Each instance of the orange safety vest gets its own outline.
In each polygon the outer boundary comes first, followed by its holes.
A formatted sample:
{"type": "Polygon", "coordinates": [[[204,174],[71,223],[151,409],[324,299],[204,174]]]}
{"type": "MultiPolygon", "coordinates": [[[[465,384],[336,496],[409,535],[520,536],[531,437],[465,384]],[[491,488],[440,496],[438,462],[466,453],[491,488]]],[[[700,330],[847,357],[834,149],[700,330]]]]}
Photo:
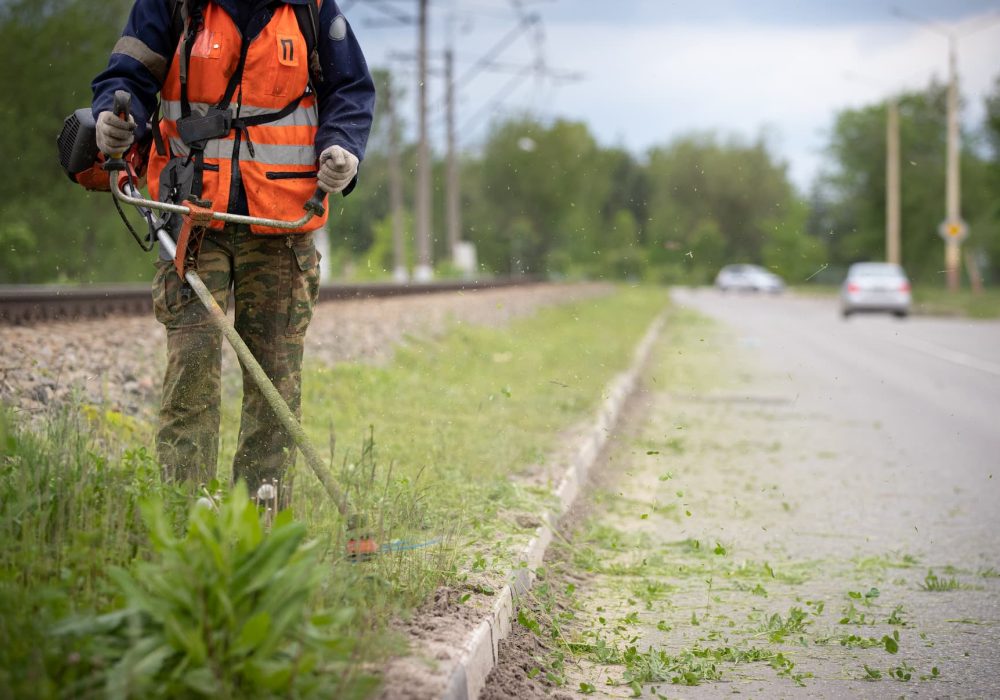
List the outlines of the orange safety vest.
{"type": "MultiPolygon", "coordinates": [[[[224,136],[204,143],[200,198],[211,202],[211,210],[225,213],[239,188],[235,178],[242,180],[250,216],[294,221],[303,215],[303,204],[311,197],[317,187],[315,141],[318,128],[317,98],[310,88],[309,54],[292,5],[280,4],[263,30],[248,44],[243,72],[229,105],[234,127],[224,136]]],[[[212,1],[204,6],[202,26],[192,45],[187,71],[187,102],[192,115],[203,115],[223,100],[232,77],[239,67],[243,39],[230,15],[212,1]]],[[[161,90],[161,117],[159,128],[167,151],[163,155],[154,149],[149,158],[148,176],[152,195],[158,196],[160,175],[170,158],[190,156],[191,148],[181,139],[177,122],[183,115],[182,85],[180,80],[182,40],[161,90]]],[[[312,218],[303,228],[292,231],[253,225],[254,234],[284,234],[309,231],[324,226],[328,215],[312,218]]],[[[225,223],[214,220],[209,227],[221,230],[225,223]]]]}

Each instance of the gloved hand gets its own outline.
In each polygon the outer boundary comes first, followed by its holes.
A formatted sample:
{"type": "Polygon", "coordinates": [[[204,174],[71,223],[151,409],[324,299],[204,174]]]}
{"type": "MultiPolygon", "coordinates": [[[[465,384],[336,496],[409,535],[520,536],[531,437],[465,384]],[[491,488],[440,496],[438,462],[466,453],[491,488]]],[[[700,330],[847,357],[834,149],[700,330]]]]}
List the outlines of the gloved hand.
{"type": "Polygon", "coordinates": [[[339,193],[347,187],[358,173],[359,160],[356,156],[340,146],[335,145],[327,148],[320,154],[320,167],[317,175],[319,187],[328,193],[339,193]]]}
{"type": "Polygon", "coordinates": [[[128,115],[128,121],[123,120],[118,116],[109,111],[104,111],[99,114],[96,124],[96,142],[102,153],[117,155],[125,151],[133,143],[136,124],[132,116],[128,115]]]}

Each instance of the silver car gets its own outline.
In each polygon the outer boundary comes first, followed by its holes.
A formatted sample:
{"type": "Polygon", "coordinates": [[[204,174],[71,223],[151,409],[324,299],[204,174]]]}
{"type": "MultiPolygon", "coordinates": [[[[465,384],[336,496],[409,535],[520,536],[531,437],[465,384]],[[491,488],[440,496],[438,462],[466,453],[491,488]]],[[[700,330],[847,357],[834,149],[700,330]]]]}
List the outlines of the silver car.
{"type": "Polygon", "coordinates": [[[717,275],[715,284],[718,289],[725,292],[733,290],[738,291],[745,291],[779,293],[784,290],[784,282],[779,276],[757,265],[745,264],[736,264],[723,267],[717,275]]]}
{"type": "Polygon", "coordinates": [[[855,312],[880,312],[891,313],[901,318],[905,317],[910,313],[912,301],[910,283],[903,269],[898,264],[869,262],[855,264],[850,267],[840,293],[842,315],[845,319],[855,312]]]}

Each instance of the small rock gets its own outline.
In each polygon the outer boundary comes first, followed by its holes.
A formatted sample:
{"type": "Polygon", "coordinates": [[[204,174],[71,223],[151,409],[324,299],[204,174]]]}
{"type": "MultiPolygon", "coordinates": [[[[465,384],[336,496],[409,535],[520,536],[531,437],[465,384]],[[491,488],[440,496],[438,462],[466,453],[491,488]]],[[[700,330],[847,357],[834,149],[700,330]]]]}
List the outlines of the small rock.
{"type": "Polygon", "coordinates": [[[541,526],[541,520],[536,516],[519,512],[514,519],[516,524],[520,527],[526,529],[534,529],[541,526]]]}

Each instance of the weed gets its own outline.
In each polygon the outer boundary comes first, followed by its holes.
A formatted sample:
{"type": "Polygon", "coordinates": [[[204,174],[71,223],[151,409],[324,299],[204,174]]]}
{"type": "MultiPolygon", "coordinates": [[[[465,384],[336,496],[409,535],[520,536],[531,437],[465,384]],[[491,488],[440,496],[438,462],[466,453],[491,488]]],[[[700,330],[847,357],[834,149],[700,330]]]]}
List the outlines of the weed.
{"type": "Polygon", "coordinates": [[[766,598],[768,595],[768,591],[759,583],[752,585],[743,583],[740,581],[734,581],[733,586],[737,591],[748,592],[753,595],[766,598]]]}
{"type": "Polygon", "coordinates": [[[670,587],[666,584],[656,580],[647,578],[633,585],[632,590],[632,595],[636,598],[644,603],[646,610],[652,610],[655,602],[659,601],[665,598],[670,587]]]}
{"type": "Polygon", "coordinates": [[[891,568],[902,569],[912,568],[919,564],[919,560],[916,556],[906,553],[898,553],[894,552],[887,555],[866,557],[860,557],[853,560],[856,568],[860,572],[879,571],[884,571],[891,568]]]}
{"type": "Polygon", "coordinates": [[[902,604],[898,604],[890,614],[887,620],[887,624],[898,626],[906,626],[907,623],[903,617],[904,608],[902,604]]]}
{"type": "Polygon", "coordinates": [[[348,662],[354,645],[346,638],[328,637],[324,630],[332,624],[334,615],[307,611],[321,579],[318,542],[307,542],[305,525],[292,521],[289,510],[277,515],[272,531],[265,536],[258,513],[241,484],[218,508],[194,507],[185,538],[176,538],[159,502],[153,501],[143,509],[152,544],[151,560],[137,562],[133,574],[120,567],[109,572],[124,601],[124,607],[105,615],[64,622],[55,629],[57,636],[84,637],[82,655],[92,667],[82,674],[73,691],[84,695],[101,686],[114,696],[169,697],[270,697],[280,691],[316,697],[337,693],[335,662],[348,662]]]}
{"type": "Polygon", "coordinates": [[[765,636],[773,643],[782,643],[790,635],[802,633],[806,630],[806,626],[810,624],[808,613],[795,605],[789,609],[787,616],[783,617],[778,613],[773,613],[754,631],[754,636],[765,636]]]}
{"type": "Polygon", "coordinates": [[[936,592],[959,590],[966,587],[953,576],[949,578],[939,578],[932,570],[929,571],[920,587],[923,591],[936,592]]]}
{"type": "Polygon", "coordinates": [[[904,660],[900,665],[889,669],[888,672],[889,677],[897,681],[906,682],[910,680],[915,669],[904,660]]]}
{"type": "Polygon", "coordinates": [[[850,624],[855,625],[874,625],[876,622],[874,615],[857,608],[854,601],[858,601],[866,608],[872,607],[872,602],[880,596],[879,589],[872,587],[867,592],[851,591],[847,591],[848,604],[842,611],[842,615],[838,623],[844,625],[850,624]]]}
{"type": "Polygon", "coordinates": [[[541,627],[538,621],[530,611],[525,608],[518,609],[517,620],[520,625],[532,633],[540,636],[542,634],[541,627]]]}
{"type": "Polygon", "coordinates": [[[857,608],[852,599],[842,611],[842,615],[839,620],[839,624],[844,625],[872,625],[877,624],[874,616],[857,608]]]}
{"type": "Polygon", "coordinates": [[[67,615],[108,608],[115,603],[115,592],[107,583],[107,569],[113,566],[125,566],[148,552],[148,543],[140,517],[139,502],[156,494],[164,501],[172,527],[180,527],[187,490],[161,485],[158,466],[145,449],[128,447],[119,442],[117,427],[105,430],[98,423],[104,415],[92,410],[89,416],[67,407],[46,416],[33,429],[17,423],[9,410],[0,406],[0,610],[4,611],[0,625],[0,695],[24,697],[47,694],[45,689],[64,685],[78,672],[66,663],[70,653],[64,640],[53,640],[47,632],[53,623],[67,615]]]}
{"type": "Polygon", "coordinates": [[[873,600],[877,599],[880,595],[879,589],[873,587],[868,591],[862,594],[861,592],[853,591],[849,591],[847,594],[848,598],[854,600],[858,600],[864,603],[865,605],[870,607],[873,600]]]}
{"type": "Polygon", "coordinates": [[[861,637],[854,634],[841,636],[838,640],[839,644],[847,648],[855,648],[866,649],[884,645],[883,640],[873,637],[861,637]]]}

